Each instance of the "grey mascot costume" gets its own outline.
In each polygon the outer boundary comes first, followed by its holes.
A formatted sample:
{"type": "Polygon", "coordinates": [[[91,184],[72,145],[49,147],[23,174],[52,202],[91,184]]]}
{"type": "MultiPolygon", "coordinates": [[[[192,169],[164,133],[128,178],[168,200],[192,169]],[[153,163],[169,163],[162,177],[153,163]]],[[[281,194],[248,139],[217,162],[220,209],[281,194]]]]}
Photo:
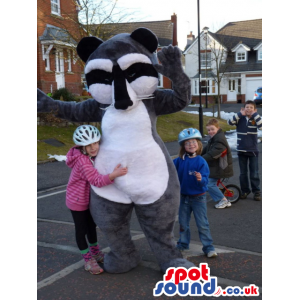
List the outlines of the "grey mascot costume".
{"type": "Polygon", "coordinates": [[[131,239],[130,228],[130,218],[134,207],[141,227],[164,273],[170,267],[195,267],[192,263],[184,259],[175,246],[173,231],[176,216],[178,212],[180,192],[179,182],[175,168],[162,140],[158,135],[156,129],[157,116],[181,111],[190,102],[190,82],[181,65],[181,53],[179,49],[170,45],[157,54],[162,64],[158,64],[155,52],[158,44],[157,37],[147,28],[140,28],[129,34],[119,34],[104,42],[96,37],[87,37],[82,39],[77,46],[77,54],[86,63],[85,74],[90,93],[94,98],[77,104],[53,100],[38,89],[38,112],[52,112],[58,117],[77,122],[101,122],[102,134],[99,152],[94,164],[100,174],[109,174],[118,163],[128,167],[128,175],[115,179],[114,184],[102,188],[92,187],[90,209],[95,222],[105,235],[111,250],[105,257],[104,268],[107,272],[114,273],[126,272],[137,266],[141,259],[131,239]],[[172,80],[174,90],[158,90],[158,72],[172,80]]]}

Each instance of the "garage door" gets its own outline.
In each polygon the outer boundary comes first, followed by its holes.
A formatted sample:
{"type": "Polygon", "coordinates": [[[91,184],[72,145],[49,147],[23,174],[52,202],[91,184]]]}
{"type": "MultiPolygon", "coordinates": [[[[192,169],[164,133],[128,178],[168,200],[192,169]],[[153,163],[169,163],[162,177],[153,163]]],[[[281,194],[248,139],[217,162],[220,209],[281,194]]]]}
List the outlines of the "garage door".
{"type": "Polygon", "coordinates": [[[259,87],[262,87],[262,78],[260,77],[253,77],[251,78],[246,78],[246,100],[253,100],[255,90],[259,87]]]}

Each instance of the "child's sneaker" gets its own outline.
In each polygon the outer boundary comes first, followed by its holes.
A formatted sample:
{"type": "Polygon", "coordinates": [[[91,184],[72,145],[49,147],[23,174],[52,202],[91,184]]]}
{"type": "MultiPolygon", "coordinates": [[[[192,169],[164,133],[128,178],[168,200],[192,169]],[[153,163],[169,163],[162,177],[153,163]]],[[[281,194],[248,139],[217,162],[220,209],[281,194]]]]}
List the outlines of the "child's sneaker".
{"type": "Polygon", "coordinates": [[[103,272],[103,270],[98,264],[94,258],[92,257],[91,259],[85,262],[85,267],[84,265],[85,270],[90,272],[90,273],[94,275],[99,274],[103,272]]]}
{"type": "Polygon", "coordinates": [[[241,194],[240,199],[246,199],[249,194],[250,194],[250,192],[248,193],[242,193],[242,196],[241,194]]]}
{"type": "Polygon", "coordinates": [[[217,255],[216,251],[210,251],[207,253],[207,257],[210,258],[217,257],[217,255]]]}
{"type": "Polygon", "coordinates": [[[259,192],[255,192],[254,196],[254,200],[259,201],[261,201],[262,197],[261,199],[261,193],[259,192]]]}
{"type": "Polygon", "coordinates": [[[215,208],[220,209],[228,207],[232,206],[231,205],[231,203],[227,200],[221,199],[223,200],[219,200],[221,201],[215,205],[215,208]]]}
{"type": "Polygon", "coordinates": [[[96,260],[97,263],[103,263],[104,261],[104,253],[100,251],[98,254],[94,255],[91,256],[96,260]]]}

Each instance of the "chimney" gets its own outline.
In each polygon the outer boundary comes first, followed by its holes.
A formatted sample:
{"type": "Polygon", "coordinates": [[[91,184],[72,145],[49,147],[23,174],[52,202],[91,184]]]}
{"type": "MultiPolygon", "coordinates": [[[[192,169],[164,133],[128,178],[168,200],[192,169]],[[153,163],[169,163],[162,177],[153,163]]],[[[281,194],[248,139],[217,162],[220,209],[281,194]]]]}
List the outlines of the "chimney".
{"type": "Polygon", "coordinates": [[[192,32],[191,30],[189,35],[187,35],[187,46],[191,45],[195,39],[195,37],[192,33],[192,32]]]}
{"type": "Polygon", "coordinates": [[[177,16],[174,12],[173,15],[171,17],[171,21],[173,24],[173,44],[171,45],[175,46],[178,46],[177,35],[177,16]]]}

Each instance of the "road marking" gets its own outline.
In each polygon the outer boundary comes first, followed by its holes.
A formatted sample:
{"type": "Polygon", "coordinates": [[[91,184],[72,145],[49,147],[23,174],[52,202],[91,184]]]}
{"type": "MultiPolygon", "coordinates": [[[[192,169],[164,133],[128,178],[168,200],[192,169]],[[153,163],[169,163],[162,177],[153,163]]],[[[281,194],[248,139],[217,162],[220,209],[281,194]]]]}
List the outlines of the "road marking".
{"type": "Polygon", "coordinates": [[[52,188],[44,189],[46,190],[37,191],[37,194],[43,193],[53,190],[55,190],[67,187],[67,185],[60,185],[62,186],[57,186],[52,188]]]}
{"type": "Polygon", "coordinates": [[[52,193],[42,196],[37,197],[37,199],[39,199],[47,197],[61,193],[63,193],[67,191],[65,190],[61,191],[53,193],[52,193]]]}
{"type": "Polygon", "coordinates": [[[74,253],[79,254],[79,251],[77,247],[70,246],[66,245],[61,245],[48,243],[42,242],[37,242],[37,246],[48,248],[54,248],[52,249],[62,250],[74,253]]]}
{"type": "Polygon", "coordinates": [[[84,262],[85,261],[81,260],[80,261],[67,267],[62,270],[43,280],[37,283],[37,290],[38,290],[53,283],[58,280],[63,278],[74,271],[84,266],[84,262]]]}
{"type": "Polygon", "coordinates": [[[54,223],[59,224],[74,225],[76,225],[72,222],[60,221],[55,220],[45,219],[37,218],[37,221],[44,222],[54,223]]]}

